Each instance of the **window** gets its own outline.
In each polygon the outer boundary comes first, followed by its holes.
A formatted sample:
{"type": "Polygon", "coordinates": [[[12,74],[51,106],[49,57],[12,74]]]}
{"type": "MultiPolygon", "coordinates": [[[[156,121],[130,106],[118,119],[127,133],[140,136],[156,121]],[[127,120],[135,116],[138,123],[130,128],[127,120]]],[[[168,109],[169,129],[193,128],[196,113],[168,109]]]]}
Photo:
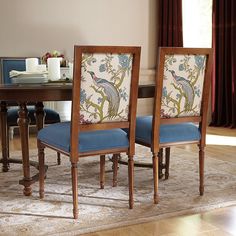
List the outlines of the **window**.
{"type": "Polygon", "coordinates": [[[183,10],[182,8],[183,16],[183,41],[184,47],[212,47],[212,0],[182,0],[182,4],[183,10]]]}

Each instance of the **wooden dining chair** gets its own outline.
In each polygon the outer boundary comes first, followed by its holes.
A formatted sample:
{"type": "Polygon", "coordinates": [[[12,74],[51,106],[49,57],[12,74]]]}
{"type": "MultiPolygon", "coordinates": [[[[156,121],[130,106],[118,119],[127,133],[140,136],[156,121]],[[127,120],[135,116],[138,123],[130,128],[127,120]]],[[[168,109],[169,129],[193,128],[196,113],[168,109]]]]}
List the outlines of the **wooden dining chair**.
{"type": "Polygon", "coordinates": [[[38,138],[39,162],[40,188],[39,190],[40,198],[44,198],[44,180],[45,176],[44,163],[44,148],[47,147],[58,151],[69,157],[71,164],[72,187],[73,199],[73,215],[76,220],[78,217],[78,195],[77,164],[79,159],[87,156],[100,155],[102,160],[106,154],[114,154],[123,152],[127,153],[129,160],[128,170],[129,182],[129,208],[133,208],[133,157],[135,149],[135,125],[138,87],[140,56],[141,47],[107,46],[74,46],[74,65],[73,88],[71,122],[54,124],[48,126],[39,131],[38,138]],[[129,135],[121,129],[126,128],[130,130],[129,135]]]}
{"type": "MultiPolygon", "coordinates": [[[[137,117],[136,122],[136,135],[135,142],[150,148],[152,153],[153,159],[154,196],[154,203],[158,203],[158,155],[164,147],[167,151],[166,157],[167,165],[167,176],[169,172],[170,147],[189,144],[197,144],[199,147],[199,171],[200,183],[199,187],[200,195],[204,194],[204,152],[206,135],[207,115],[209,91],[211,80],[212,56],[212,49],[202,48],[159,48],[158,67],[156,77],[156,86],[154,110],[152,116],[145,116],[137,117]]],[[[114,164],[114,173],[116,173],[117,164],[114,164]]],[[[117,163],[117,159],[114,155],[114,162],[117,163]]]]}
{"type": "MultiPolygon", "coordinates": [[[[9,73],[11,70],[26,71],[26,66],[25,61],[26,57],[3,57],[1,59],[0,57],[1,79],[0,83],[4,84],[12,84],[12,82],[10,78],[9,73]]],[[[17,121],[18,117],[18,108],[13,106],[8,109],[7,114],[7,135],[8,135],[7,139],[8,151],[9,151],[9,139],[12,135],[12,139],[14,134],[10,135],[10,129],[14,129],[14,128],[18,127],[17,121]]],[[[60,116],[59,113],[54,110],[47,108],[44,109],[45,115],[44,123],[49,124],[61,122],[60,116]]],[[[28,106],[28,115],[30,122],[30,126],[36,126],[35,110],[34,106],[28,106]]],[[[60,153],[58,153],[57,156],[57,160],[58,166],[60,163],[60,153]]],[[[13,130],[12,133],[14,132],[13,130]]],[[[9,152],[8,154],[9,157],[9,152]]]]}

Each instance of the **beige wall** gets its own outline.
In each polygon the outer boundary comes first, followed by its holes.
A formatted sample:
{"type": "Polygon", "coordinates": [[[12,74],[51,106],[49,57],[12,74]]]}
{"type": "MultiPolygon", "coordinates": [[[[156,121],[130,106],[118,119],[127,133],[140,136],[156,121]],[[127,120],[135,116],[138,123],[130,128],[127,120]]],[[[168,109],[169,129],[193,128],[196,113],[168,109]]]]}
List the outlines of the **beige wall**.
{"type": "Polygon", "coordinates": [[[155,53],[156,49],[156,0],[42,0],[38,1],[34,0],[0,0],[0,56],[40,56],[47,51],[57,50],[61,51],[71,60],[73,56],[73,45],[78,44],[117,45],[139,45],[142,47],[141,68],[146,69],[153,69],[155,66],[156,57],[155,53]]]}
{"type": "MultiPolygon", "coordinates": [[[[149,83],[154,81],[156,60],[156,37],[157,33],[156,20],[156,0],[39,0],[0,0],[0,56],[42,56],[46,51],[60,50],[69,60],[73,60],[73,48],[74,44],[83,45],[89,44],[94,45],[134,45],[142,47],[141,60],[141,64],[140,83],[149,83]]],[[[46,105],[60,112],[62,119],[68,119],[70,116],[70,102],[60,103],[49,103],[46,105]]],[[[146,101],[139,101],[138,114],[151,114],[153,105],[146,101]]]]}

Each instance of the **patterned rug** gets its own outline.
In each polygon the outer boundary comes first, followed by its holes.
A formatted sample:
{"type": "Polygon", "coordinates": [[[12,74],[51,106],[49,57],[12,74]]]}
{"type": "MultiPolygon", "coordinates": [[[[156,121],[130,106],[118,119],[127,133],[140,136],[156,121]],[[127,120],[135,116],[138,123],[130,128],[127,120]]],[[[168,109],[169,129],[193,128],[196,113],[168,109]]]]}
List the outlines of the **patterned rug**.
{"type": "MultiPolygon", "coordinates": [[[[218,160],[209,157],[206,158],[205,177],[205,193],[203,197],[199,196],[198,188],[199,184],[198,175],[198,159],[197,154],[177,148],[171,148],[171,164],[169,180],[161,180],[159,186],[160,202],[157,206],[153,204],[153,191],[152,170],[145,168],[135,168],[135,202],[133,211],[128,209],[128,199],[127,166],[120,166],[118,177],[118,187],[115,188],[111,187],[112,181],[111,162],[107,159],[106,164],[106,180],[105,189],[99,189],[99,162],[97,157],[83,158],[79,164],[79,220],[72,219],[72,204],[70,170],[70,163],[66,157],[63,157],[61,166],[56,166],[56,153],[52,151],[46,151],[46,160],[49,167],[46,181],[45,182],[45,198],[41,201],[38,196],[38,183],[33,184],[33,194],[29,197],[23,196],[22,189],[18,182],[22,175],[22,170],[21,165],[12,164],[9,173],[0,172],[0,181],[1,185],[0,194],[0,225],[1,230],[0,235],[75,235],[127,225],[135,224],[177,215],[194,213],[225,206],[236,204],[236,164],[218,160]]],[[[151,156],[147,148],[138,146],[136,159],[151,160],[151,156]]],[[[32,160],[37,160],[36,155],[36,150],[31,151],[32,160]]],[[[14,152],[11,157],[20,157],[20,152],[14,152]]],[[[32,166],[31,171],[35,173],[37,172],[32,166]]]]}

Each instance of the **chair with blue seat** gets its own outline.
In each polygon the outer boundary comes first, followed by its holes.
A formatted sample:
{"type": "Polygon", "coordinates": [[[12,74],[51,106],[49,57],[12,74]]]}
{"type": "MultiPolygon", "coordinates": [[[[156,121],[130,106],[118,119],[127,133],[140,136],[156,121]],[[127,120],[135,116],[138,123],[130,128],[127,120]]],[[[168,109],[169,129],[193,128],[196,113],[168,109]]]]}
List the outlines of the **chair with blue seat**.
{"type": "MultiPolygon", "coordinates": [[[[101,164],[103,162],[106,154],[117,154],[123,152],[127,153],[129,160],[128,168],[129,184],[129,208],[133,208],[133,158],[135,147],[135,126],[139,73],[140,55],[141,47],[107,46],[74,46],[74,65],[73,88],[71,122],[52,124],[40,130],[38,136],[39,169],[40,189],[39,187],[40,198],[44,198],[44,181],[45,177],[44,160],[44,151],[45,147],[54,149],[69,157],[71,164],[72,190],[73,200],[73,215],[76,220],[78,217],[78,188],[77,165],[80,158],[96,155],[100,155],[101,164]],[[126,128],[130,130],[129,135],[121,129],[126,128]]],[[[100,176],[101,180],[104,177],[100,176]]]]}
{"type": "MultiPolygon", "coordinates": [[[[6,84],[11,84],[12,82],[9,73],[11,70],[24,71],[25,71],[26,67],[25,61],[25,57],[19,57],[15,58],[11,57],[2,57],[4,58],[0,58],[1,74],[1,83],[6,84]]],[[[8,135],[10,129],[18,126],[17,122],[18,116],[18,108],[14,107],[10,107],[7,112],[7,117],[8,135]]],[[[51,109],[46,108],[44,109],[45,115],[45,124],[49,124],[56,123],[60,122],[60,117],[59,113],[51,109]]],[[[36,125],[35,112],[35,108],[31,106],[28,106],[28,115],[30,120],[30,124],[31,126],[35,126],[36,125]]],[[[60,155],[58,152],[57,161],[59,165],[60,163],[60,155]]],[[[8,151],[9,149],[9,143],[8,145],[8,151]]]]}
{"type": "MultiPolygon", "coordinates": [[[[210,82],[211,84],[212,53],[212,49],[201,48],[160,48],[158,66],[156,78],[156,83],[157,87],[155,97],[155,102],[153,116],[138,117],[136,121],[136,143],[150,147],[154,158],[155,159],[160,149],[175,146],[190,144],[197,144],[199,147],[199,177],[200,181],[199,190],[201,196],[204,192],[204,154],[206,134],[207,116],[210,82]]],[[[153,168],[154,174],[154,202],[158,203],[158,179],[157,168],[153,168]]]]}
{"type": "MultiPolygon", "coordinates": [[[[170,147],[175,146],[191,144],[197,144],[199,147],[199,174],[200,182],[199,191],[202,196],[204,192],[204,152],[206,135],[207,115],[209,92],[211,78],[212,56],[212,49],[188,48],[159,48],[159,59],[157,63],[156,86],[154,108],[152,116],[145,116],[137,117],[136,122],[136,135],[135,142],[150,148],[153,156],[154,197],[154,203],[158,203],[158,165],[156,160],[159,153],[163,148],[167,148],[167,157],[166,174],[168,179],[169,169],[170,147]]],[[[116,163],[118,158],[113,157],[116,163]]],[[[114,169],[114,174],[118,171],[114,169]]]]}

